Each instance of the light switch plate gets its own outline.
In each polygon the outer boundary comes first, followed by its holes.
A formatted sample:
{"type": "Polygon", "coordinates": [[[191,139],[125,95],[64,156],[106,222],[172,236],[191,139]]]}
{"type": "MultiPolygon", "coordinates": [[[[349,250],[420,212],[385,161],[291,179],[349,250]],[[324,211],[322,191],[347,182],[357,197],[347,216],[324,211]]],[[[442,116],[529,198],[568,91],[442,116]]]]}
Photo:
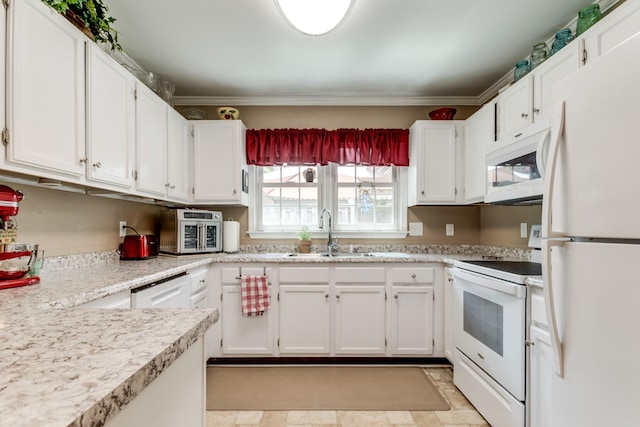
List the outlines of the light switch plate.
{"type": "Polygon", "coordinates": [[[520,237],[523,238],[528,238],[528,227],[527,223],[523,223],[520,223],[520,237]]]}
{"type": "Polygon", "coordinates": [[[423,236],[423,223],[421,222],[410,222],[409,225],[409,236],[423,236]]]}
{"type": "Polygon", "coordinates": [[[446,224],[446,236],[454,236],[454,224],[446,224]]]}

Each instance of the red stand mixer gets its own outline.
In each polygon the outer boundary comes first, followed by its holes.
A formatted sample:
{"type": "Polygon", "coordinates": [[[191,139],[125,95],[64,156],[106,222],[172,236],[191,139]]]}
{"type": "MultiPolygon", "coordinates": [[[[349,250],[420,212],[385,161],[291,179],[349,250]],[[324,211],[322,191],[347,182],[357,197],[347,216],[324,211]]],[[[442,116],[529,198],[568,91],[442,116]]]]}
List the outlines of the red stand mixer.
{"type": "MultiPolygon", "coordinates": [[[[29,273],[38,256],[38,245],[34,244],[4,243],[0,243],[0,289],[23,286],[39,283],[40,279],[36,276],[30,276],[29,273]]],[[[18,213],[18,203],[24,199],[23,193],[4,185],[0,185],[0,219],[3,231],[17,228],[17,224],[14,218],[18,213]]]]}

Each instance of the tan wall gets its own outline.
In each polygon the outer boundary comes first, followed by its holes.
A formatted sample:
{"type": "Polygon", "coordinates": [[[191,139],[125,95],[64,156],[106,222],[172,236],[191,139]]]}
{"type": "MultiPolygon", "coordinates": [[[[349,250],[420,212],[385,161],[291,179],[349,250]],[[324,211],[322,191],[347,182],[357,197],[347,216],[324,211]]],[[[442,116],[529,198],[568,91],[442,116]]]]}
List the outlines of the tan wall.
{"type": "MultiPolygon", "coordinates": [[[[278,106],[240,106],[240,118],[248,129],[301,128],[324,128],[328,129],[347,128],[408,128],[417,120],[427,120],[429,111],[439,108],[439,106],[377,107],[319,106],[315,107],[307,106],[296,107],[278,106]]],[[[480,108],[476,106],[454,106],[457,110],[454,120],[464,120],[480,108]]],[[[208,119],[217,119],[216,107],[196,106],[194,107],[205,111],[208,119]]],[[[178,111],[187,107],[176,106],[178,111]]]]}
{"type": "Polygon", "coordinates": [[[532,224],[540,224],[541,220],[541,206],[492,206],[488,205],[481,208],[481,242],[485,245],[493,245],[511,247],[519,247],[526,248],[528,244],[528,238],[520,238],[520,223],[527,222],[529,231],[532,224]]]}
{"type": "Polygon", "coordinates": [[[122,240],[118,234],[118,221],[124,220],[142,234],[154,233],[159,220],[159,213],[163,208],[152,205],[73,193],[63,191],[9,183],[1,183],[23,192],[26,196],[19,206],[19,213],[16,218],[18,225],[18,241],[25,243],[38,243],[48,256],[54,256],[84,253],[117,249],[122,240]]]}

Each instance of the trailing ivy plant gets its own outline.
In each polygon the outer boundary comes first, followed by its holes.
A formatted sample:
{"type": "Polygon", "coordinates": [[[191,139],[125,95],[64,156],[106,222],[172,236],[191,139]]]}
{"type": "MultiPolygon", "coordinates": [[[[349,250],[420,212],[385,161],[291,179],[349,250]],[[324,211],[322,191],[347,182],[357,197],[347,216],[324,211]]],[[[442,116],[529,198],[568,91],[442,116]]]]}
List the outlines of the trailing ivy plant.
{"type": "Polygon", "coordinates": [[[43,2],[49,5],[58,12],[64,15],[70,10],[81,19],[94,37],[96,41],[110,44],[111,50],[123,50],[118,41],[118,33],[111,25],[117,20],[107,14],[108,8],[103,4],[102,0],[43,0],[43,2]]]}

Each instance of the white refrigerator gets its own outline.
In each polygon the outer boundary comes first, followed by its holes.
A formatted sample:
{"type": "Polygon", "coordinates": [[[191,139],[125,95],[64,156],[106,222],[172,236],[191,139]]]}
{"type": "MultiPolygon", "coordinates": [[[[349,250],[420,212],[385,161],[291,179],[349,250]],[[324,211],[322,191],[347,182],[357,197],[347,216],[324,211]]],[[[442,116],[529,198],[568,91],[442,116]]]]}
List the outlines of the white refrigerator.
{"type": "Polygon", "coordinates": [[[542,212],[542,260],[546,309],[552,343],[554,372],[550,382],[552,427],[597,426],[640,427],[640,33],[557,84],[554,88],[554,111],[545,180],[545,193],[542,212]]]}

